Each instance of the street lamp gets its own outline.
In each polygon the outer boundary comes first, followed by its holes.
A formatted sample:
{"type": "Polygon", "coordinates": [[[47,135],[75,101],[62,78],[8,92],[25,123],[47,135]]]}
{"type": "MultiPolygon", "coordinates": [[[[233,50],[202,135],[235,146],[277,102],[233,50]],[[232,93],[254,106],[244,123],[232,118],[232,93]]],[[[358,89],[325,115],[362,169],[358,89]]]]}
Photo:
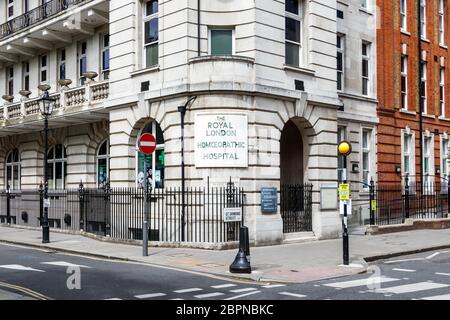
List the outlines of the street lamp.
{"type": "Polygon", "coordinates": [[[48,209],[50,204],[48,198],[48,119],[52,114],[54,107],[55,103],[55,99],[51,98],[48,91],[50,89],[48,86],[42,89],[46,89],[41,97],[38,101],[41,114],[44,118],[44,182],[44,191],[43,200],[44,212],[42,224],[42,243],[46,244],[50,242],[49,226],[48,215],[48,209]]]}

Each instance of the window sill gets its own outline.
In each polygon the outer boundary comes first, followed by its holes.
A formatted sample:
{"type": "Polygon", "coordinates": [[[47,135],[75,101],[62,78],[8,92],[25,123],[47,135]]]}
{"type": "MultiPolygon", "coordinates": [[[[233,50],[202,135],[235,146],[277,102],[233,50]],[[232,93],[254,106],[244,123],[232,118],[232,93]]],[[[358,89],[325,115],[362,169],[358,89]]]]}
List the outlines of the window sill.
{"type": "Polygon", "coordinates": [[[142,69],[134,71],[130,73],[131,77],[138,76],[144,74],[156,72],[160,71],[160,65],[149,68],[142,69]]]}
{"type": "Polygon", "coordinates": [[[400,109],[400,113],[408,114],[410,115],[414,115],[414,116],[418,113],[411,111],[410,111],[406,109],[400,109]]]}
{"type": "Polygon", "coordinates": [[[431,115],[427,114],[423,113],[425,114],[422,114],[422,116],[428,118],[434,119],[437,117],[435,115],[431,115]]]}
{"type": "Polygon", "coordinates": [[[360,6],[359,11],[362,12],[366,14],[373,15],[373,12],[370,10],[366,8],[362,7],[361,8],[360,6]]]}
{"type": "Polygon", "coordinates": [[[448,50],[448,46],[444,44],[440,44],[440,48],[447,50],[448,50]]]}
{"type": "Polygon", "coordinates": [[[411,36],[411,33],[406,30],[401,29],[401,33],[407,36],[411,36]]]}
{"type": "Polygon", "coordinates": [[[195,57],[188,60],[189,64],[202,62],[219,61],[223,61],[240,62],[254,64],[255,60],[253,58],[242,56],[237,55],[233,55],[225,56],[227,55],[222,56],[218,55],[205,55],[203,56],[195,57]]]}
{"type": "Polygon", "coordinates": [[[288,65],[285,64],[283,67],[284,70],[296,72],[306,74],[308,75],[315,76],[315,72],[314,70],[305,68],[288,65]]]}
{"type": "Polygon", "coordinates": [[[426,38],[423,38],[422,36],[421,41],[425,42],[430,43],[430,40],[426,38]]]}
{"type": "Polygon", "coordinates": [[[447,118],[443,116],[439,116],[438,119],[443,121],[447,121],[450,122],[450,118],[447,118]]]}

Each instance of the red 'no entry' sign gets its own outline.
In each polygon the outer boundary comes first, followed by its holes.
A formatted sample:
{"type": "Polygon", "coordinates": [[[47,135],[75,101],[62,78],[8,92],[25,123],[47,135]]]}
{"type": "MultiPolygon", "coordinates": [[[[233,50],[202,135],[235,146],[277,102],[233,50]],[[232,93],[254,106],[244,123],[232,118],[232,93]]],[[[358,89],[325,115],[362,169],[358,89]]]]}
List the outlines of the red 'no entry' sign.
{"type": "Polygon", "coordinates": [[[146,133],[141,136],[139,140],[138,145],[140,150],[143,154],[148,155],[153,154],[156,149],[156,145],[157,145],[155,137],[153,135],[146,133]]]}

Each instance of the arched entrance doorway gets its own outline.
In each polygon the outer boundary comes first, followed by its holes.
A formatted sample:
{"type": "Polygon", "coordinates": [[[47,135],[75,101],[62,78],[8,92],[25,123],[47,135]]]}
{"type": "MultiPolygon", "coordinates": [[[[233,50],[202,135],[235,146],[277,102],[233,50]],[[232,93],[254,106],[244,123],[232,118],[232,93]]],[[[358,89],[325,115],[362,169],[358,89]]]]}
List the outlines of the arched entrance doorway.
{"type": "Polygon", "coordinates": [[[312,231],[312,186],[304,184],[304,164],[305,160],[304,149],[304,144],[301,133],[299,129],[294,122],[290,120],[286,124],[282,132],[280,142],[280,171],[281,193],[281,213],[283,221],[283,232],[288,233],[312,231]]]}
{"type": "Polygon", "coordinates": [[[303,142],[300,131],[294,123],[289,119],[283,130],[281,137],[281,150],[280,154],[281,168],[281,184],[288,184],[292,185],[297,184],[303,184],[304,180],[303,157],[303,142]]]}

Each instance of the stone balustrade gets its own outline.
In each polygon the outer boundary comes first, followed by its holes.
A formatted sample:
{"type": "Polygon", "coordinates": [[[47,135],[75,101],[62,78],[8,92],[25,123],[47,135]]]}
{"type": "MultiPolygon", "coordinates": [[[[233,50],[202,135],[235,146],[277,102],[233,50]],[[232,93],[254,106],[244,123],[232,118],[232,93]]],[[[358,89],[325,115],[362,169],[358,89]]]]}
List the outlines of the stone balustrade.
{"type": "MultiPolygon", "coordinates": [[[[103,82],[95,82],[79,87],[67,89],[63,89],[59,92],[49,94],[55,101],[54,110],[63,114],[66,112],[70,113],[71,109],[76,108],[88,108],[93,107],[107,99],[109,95],[109,84],[108,80],[103,82]]],[[[39,97],[26,99],[20,102],[6,103],[0,109],[0,121],[6,121],[18,119],[23,119],[40,113],[39,97]]]]}

